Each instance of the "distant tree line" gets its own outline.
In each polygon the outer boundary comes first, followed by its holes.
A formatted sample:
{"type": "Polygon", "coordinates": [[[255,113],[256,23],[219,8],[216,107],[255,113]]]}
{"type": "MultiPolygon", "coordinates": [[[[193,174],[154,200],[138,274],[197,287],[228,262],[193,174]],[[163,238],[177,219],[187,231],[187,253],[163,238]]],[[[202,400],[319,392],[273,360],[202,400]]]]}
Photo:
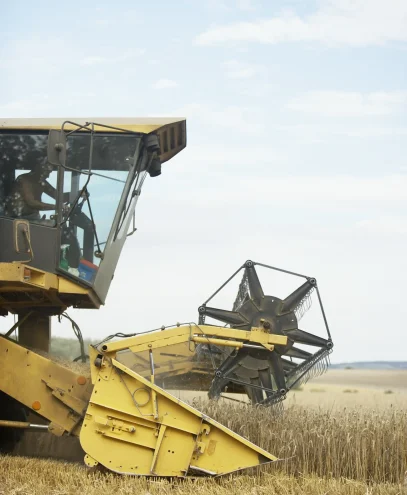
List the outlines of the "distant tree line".
{"type": "MultiPolygon", "coordinates": [[[[72,360],[80,356],[80,346],[78,340],[76,339],[57,337],[53,337],[51,341],[51,348],[50,353],[55,356],[63,358],[68,360],[72,360]]],[[[93,343],[93,345],[96,341],[84,339],[85,347],[85,351],[88,355],[88,346],[93,343]]]]}

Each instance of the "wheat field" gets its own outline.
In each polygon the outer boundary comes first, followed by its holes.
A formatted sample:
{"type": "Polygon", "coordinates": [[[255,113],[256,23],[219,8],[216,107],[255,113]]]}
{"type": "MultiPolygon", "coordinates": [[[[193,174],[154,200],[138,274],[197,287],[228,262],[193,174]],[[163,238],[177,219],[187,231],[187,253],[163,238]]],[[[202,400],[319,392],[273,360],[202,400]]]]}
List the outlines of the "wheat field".
{"type": "MultiPolygon", "coordinates": [[[[324,495],[330,494],[366,495],[399,494],[407,495],[407,423],[406,392],[388,394],[384,388],[375,390],[378,402],[383,397],[384,407],[375,407],[363,398],[363,389],[353,388],[344,388],[336,383],[334,389],[325,383],[310,383],[304,390],[295,392],[297,400],[287,399],[284,414],[277,414],[275,410],[222,401],[212,402],[199,398],[193,400],[195,406],[202,411],[280,458],[278,462],[240,474],[218,479],[199,479],[173,482],[123,477],[97,472],[90,472],[79,464],[50,460],[21,457],[0,457],[0,494],[26,495],[48,494],[52,495],[95,494],[150,494],[197,495],[209,493],[220,495],[230,493],[256,495],[274,494],[285,495],[307,494],[324,495]],[[313,401],[313,408],[308,404],[313,401]]],[[[366,392],[366,398],[374,392],[366,392]]]]}
{"type": "Polygon", "coordinates": [[[340,477],[371,482],[401,482],[407,467],[407,411],[403,410],[370,411],[368,410],[344,409],[335,413],[318,410],[309,410],[298,407],[287,408],[283,415],[276,417],[272,409],[256,408],[249,406],[220,405],[209,402],[197,403],[199,409],[220,422],[283,460],[279,462],[277,469],[291,475],[300,475],[314,474],[323,478],[340,477]]]}
{"type": "Polygon", "coordinates": [[[347,479],[324,479],[313,476],[289,476],[282,473],[267,473],[260,475],[243,475],[214,479],[201,479],[171,482],[163,480],[123,477],[110,474],[90,473],[83,467],[62,462],[14,457],[0,457],[0,495],[98,495],[102,493],[106,495],[205,495],[209,494],[218,495],[234,494],[239,495],[374,495],[399,495],[404,494],[402,485],[384,483],[368,485],[364,482],[347,479]]]}

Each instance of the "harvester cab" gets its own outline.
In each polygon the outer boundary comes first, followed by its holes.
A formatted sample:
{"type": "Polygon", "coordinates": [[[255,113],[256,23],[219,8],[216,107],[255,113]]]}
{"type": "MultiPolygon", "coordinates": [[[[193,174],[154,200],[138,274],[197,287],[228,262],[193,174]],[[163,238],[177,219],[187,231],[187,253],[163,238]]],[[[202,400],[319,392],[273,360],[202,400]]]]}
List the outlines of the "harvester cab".
{"type": "Polygon", "coordinates": [[[49,333],[48,316],[59,314],[68,307],[97,308],[105,301],[126,237],[134,231],[134,212],[146,174],[156,178],[161,172],[161,164],[173,157],[186,146],[186,124],[184,119],[118,119],[101,124],[96,122],[31,119],[2,121],[0,127],[0,260],[2,268],[0,275],[0,313],[16,313],[24,321],[20,326],[20,336],[26,345],[48,350],[49,333]],[[38,329],[38,317],[42,316],[43,330],[38,329]],[[34,317],[36,330],[32,331],[30,322],[34,317]]]}

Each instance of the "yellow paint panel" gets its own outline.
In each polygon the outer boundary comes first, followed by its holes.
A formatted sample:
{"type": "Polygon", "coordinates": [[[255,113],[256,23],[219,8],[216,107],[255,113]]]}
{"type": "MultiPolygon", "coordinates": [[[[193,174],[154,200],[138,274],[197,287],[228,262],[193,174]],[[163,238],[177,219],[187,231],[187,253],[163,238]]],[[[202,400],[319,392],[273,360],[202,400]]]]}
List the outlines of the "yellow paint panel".
{"type": "Polygon", "coordinates": [[[157,456],[157,461],[153,472],[159,473],[160,476],[185,476],[188,470],[193,452],[195,447],[195,440],[193,435],[184,431],[171,429],[169,434],[167,432],[167,428],[165,435],[157,456]]]}
{"type": "MultiPolygon", "coordinates": [[[[0,119],[0,129],[23,130],[40,130],[61,129],[62,124],[66,121],[73,122],[77,124],[84,125],[88,122],[93,122],[134,132],[149,133],[159,129],[165,126],[186,120],[180,117],[160,118],[110,118],[96,117],[84,119],[84,118],[67,118],[43,118],[21,119],[0,119]]],[[[95,127],[95,131],[112,132],[116,131],[100,127],[95,127]]],[[[77,127],[67,123],[64,128],[67,130],[75,130],[77,127]]]]}
{"type": "Polygon", "coordinates": [[[69,280],[59,275],[58,280],[58,289],[60,293],[71,294],[81,294],[85,295],[91,292],[91,289],[84,288],[84,287],[69,280]]]}
{"type": "Polygon", "coordinates": [[[55,275],[24,264],[16,263],[0,263],[0,282],[11,282],[9,283],[17,282],[25,284],[26,286],[37,287],[46,290],[58,288],[58,277],[55,275]]]}
{"type": "Polygon", "coordinates": [[[76,283],[61,276],[38,269],[26,264],[14,263],[0,263],[0,293],[7,294],[15,292],[19,292],[24,294],[31,293],[34,297],[30,298],[26,297],[26,302],[22,299],[15,301],[6,297],[2,301],[1,306],[12,312],[18,312],[19,308],[30,305],[60,307],[63,312],[67,306],[76,305],[79,307],[94,308],[99,308],[101,304],[93,289],[84,287],[76,283]]]}
{"type": "Polygon", "coordinates": [[[0,353],[1,359],[0,390],[14,398],[29,408],[34,409],[41,415],[69,432],[74,427],[74,434],[79,435],[79,427],[75,429],[79,416],[72,413],[62,400],[68,403],[82,404],[85,409],[92,387],[88,380],[83,386],[78,384],[79,375],[7,339],[0,337],[0,353]],[[54,395],[51,387],[58,387],[62,395],[59,401],[54,395]]]}
{"type": "Polygon", "coordinates": [[[97,373],[94,369],[95,384],[80,436],[81,445],[87,454],[109,469],[117,472],[144,475],[171,476],[184,477],[187,473],[196,471],[214,475],[254,466],[276,458],[228,429],[203,415],[198,411],[147,380],[114,359],[111,361],[105,358],[97,373]],[[157,396],[158,418],[154,418],[153,394],[157,396]]]}

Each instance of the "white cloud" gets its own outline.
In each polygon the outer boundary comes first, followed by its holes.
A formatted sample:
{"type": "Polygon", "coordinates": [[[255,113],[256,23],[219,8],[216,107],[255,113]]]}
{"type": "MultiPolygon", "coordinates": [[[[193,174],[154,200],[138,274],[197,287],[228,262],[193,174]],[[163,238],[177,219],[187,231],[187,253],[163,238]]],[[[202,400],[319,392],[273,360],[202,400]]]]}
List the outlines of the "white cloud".
{"type": "Polygon", "coordinates": [[[38,112],[50,112],[53,106],[49,100],[48,95],[44,95],[40,98],[26,99],[16,100],[0,105],[0,113],[4,117],[8,116],[13,117],[27,117],[27,115],[33,116],[32,115],[38,112]]]}
{"type": "Polygon", "coordinates": [[[95,19],[95,24],[99,26],[108,26],[110,23],[108,19],[97,19],[96,21],[95,19]]]}
{"type": "Polygon", "coordinates": [[[158,90],[165,89],[174,88],[179,86],[177,82],[173,80],[169,79],[160,79],[154,83],[153,88],[158,90]]]}
{"type": "Polygon", "coordinates": [[[321,206],[326,202],[365,202],[369,201],[390,202],[407,202],[407,176],[399,175],[393,175],[373,177],[363,177],[339,175],[327,177],[323,176],[267,178],[263,179],[260,184],[256,184],[259,193],[273,190],[272,201],[280,201],[311,202],[321,202],[321,206]]]}
{"type": "Polygon", "coordinates": [[[33,79],[37,80],[42,76],[50,74],[54,76],[57,71],[65,71],[68,67],[70,71],[78,66],[84,67],[105,64],[116,64],[120,62],[130,61],[144,55],[146,49],[140,48],[122,49],[118,50],[113,46],[109,49],[103,50],[103,54],[90,50],[85,52],[85,48],[78,43],[69,39],[59,38],[54,38],[34,37],[27,39],[17,39],[13,43],[7,50],[8,58],[3,57],[0,61],[0,69],[13,71],[12,75],[14,79],[20,79],[20,73],[26,77],[27,73],[34,74],[33,79]],[[59,64],[60,54],[64,52],[64,64],[59,64]],[[71,46],[71,50],[65,51],[67,45],[71,46]],[[80,59],[77,55],[80,52],[82,55],[80,59]]]}
{"type": "Polygon", "coordinates": [[[251,11],[255,10],[255,7],[253,3],[253,0],[237,0],[237,5],[238,9],[245,11],[251,11]]]}
{"type": "MultiPolygon", "coordinates": [[[[229,12],[237,9],[243,11],[252,11],[256,8],[254,4],[253,0],[206,0],[202,3],[209,9],[215,11],[225,11],[229,12]]],[[[193,3],[196,0],[192,0],[193,3]]]]}
{"type": "MultiPolygon", "coordinates": [[[[241,205],[242,198],[246,197],[249,191],[255,191],[257,205],[273,204],[294,206],[304,209],[317,206],[325,210],[340,207],[355,205],[370,203],[378,203],[390,205],[407,202],[407,175],[392,175],[373,177],[361,177],[340,175],[334,176],[291,176],[279,177],[265,176],[261,177],[241,176],[235,175],[235,179],[229,188],[225,189],[220,181],[214,181],[213,186],[207,189],[204,195],[198,197],[194,192],[190,195],[186,192],[175,201],[190,202],[195,205],[201,203],[215,207],[223,204],[234,205],[241,205]]],[[[212,176],[216,175],[215,169],[212,176]]]]}
{"type": "Polygon", "coordinates": [[[235,79],[246,79],[251,78],[258,74],[262,67],[241,62],[234,60],[230,60],[223,64],[226,70],[226,74],[228,78],[235,79]]]}
{"type": "Polygon", "coordinates": [[[356,92],[332,91],[313,91],[304,94],[294,99],[288,104],[288,108],[306,113],[335,116],[366,116],[387,115],[402,111],[407,104],[407,91],[383,92],[364,93],[356,92]]]}
{"type": "Polygon", "coordinates": [[[233,146],[229,145],[223,146],[218,143],[213,143],[206,146],[202,144],[189,144],[186,149],[177,159],[177,167],[191,168],[191,161],[196,165],[205,165],[212,168],[211,175],[216,174],[215,170],[222,170],[223,174],[227,175],[226,171],[233,167],[235,175],[238,175],[238,170],[256,165],[269,165],[278,163],[280,167],[286,159],[286,158],[274,150],[272,146],[245,146],[241,144],[233,146]]]}
{"type": "Polygon", "coordinates": [[[126,62],[139,57],[143,56],[145,53],[145,49],[138,48],[130,51],[121,52],[121,55],[112,55],[108,57],[95,55],[91,56],[86,56],[80,61],[80,65],[85,66],[91,66],[104,64],[111,63],[116,64],[119,62],[126,62]]]}
{"type": "Polygon", "coordinates": [[[84,57],[80,62],[80,64],[84,66],[88,66],[99,65],[104,63],[108,61],[107,60],[105,57],[95,56],[86,56],[88,57],[84,57]]]}
{"type": "Polygon", "coordinates": [[[221,128],[234,130],[252,134],[264,132],[264,127],[260,122],[259,113],[259,109],[241,106],[231,105],[224,108],[214,108],[208,105],[199,103],[191,103],[177,110],[173,115],[184,115],[189,119],[198,120],[211,128],[217,127],[221,128]]]}
{"type": "Polygon", "coordinates": [[[291,10],[283,12],[278,16],[268,19],[261,19],[251,22],[240,22],[212,27],[198,36],[195,41],[201,45],[212,45],[230,42],[253,42],[273,44],[284,42],[320,42],[333,45],[340,44],[355,46],[380,45],[395,41],[407,42],[407,2],[403,0],[389,0],[385,2],[381,0],[327,0],[320,3],[320,9],[310,15],[301,17],[291,10]]]}
{"type": "Polygon", "coordinates": [[[407,136],[407,127],[366,127],[364,128],[357,128],[344,130],[340,132],[338,130],[337,134],[348,135],[346,136],[355,137],[369,138],[376,137],[383,137],[390,136],[388,137],[401,136],[407,136]]]}
{"type": "Polygon", "coordinates": [[[361,221],[356,224],[356,228],[370,234],[376,234],[389,235],[394,234],[399,235],[403,235],[407,234],[407,216],[388,216],[382,215],[375,218],[368,219],[361,221]]]}
{"type": "Polygon", "coordinates": [[[407,136],[407,127],[395,127],[391,126],[385,127],[368,125],[356,126],[349,125],[349,123],[347,120],[341,121],[342,125],[333,125],[329,126],[325,125],[296,124],[276,126],[276,130],[296,135],[296,140],[302,139],[304,142],[308,143],[313,140],[321,142],[328,136],[343,136],[355,138],[373,138],[384,137],[407,136]]]}
{"type": "Polygon", "coordinates": [[[128,61],[142,56],[146,54],[146,49],[142,48],[134,48],[132,49],[122,53],[121,55],[117,56],[114,57],[114,60],[124,61],[128,61]]]}

